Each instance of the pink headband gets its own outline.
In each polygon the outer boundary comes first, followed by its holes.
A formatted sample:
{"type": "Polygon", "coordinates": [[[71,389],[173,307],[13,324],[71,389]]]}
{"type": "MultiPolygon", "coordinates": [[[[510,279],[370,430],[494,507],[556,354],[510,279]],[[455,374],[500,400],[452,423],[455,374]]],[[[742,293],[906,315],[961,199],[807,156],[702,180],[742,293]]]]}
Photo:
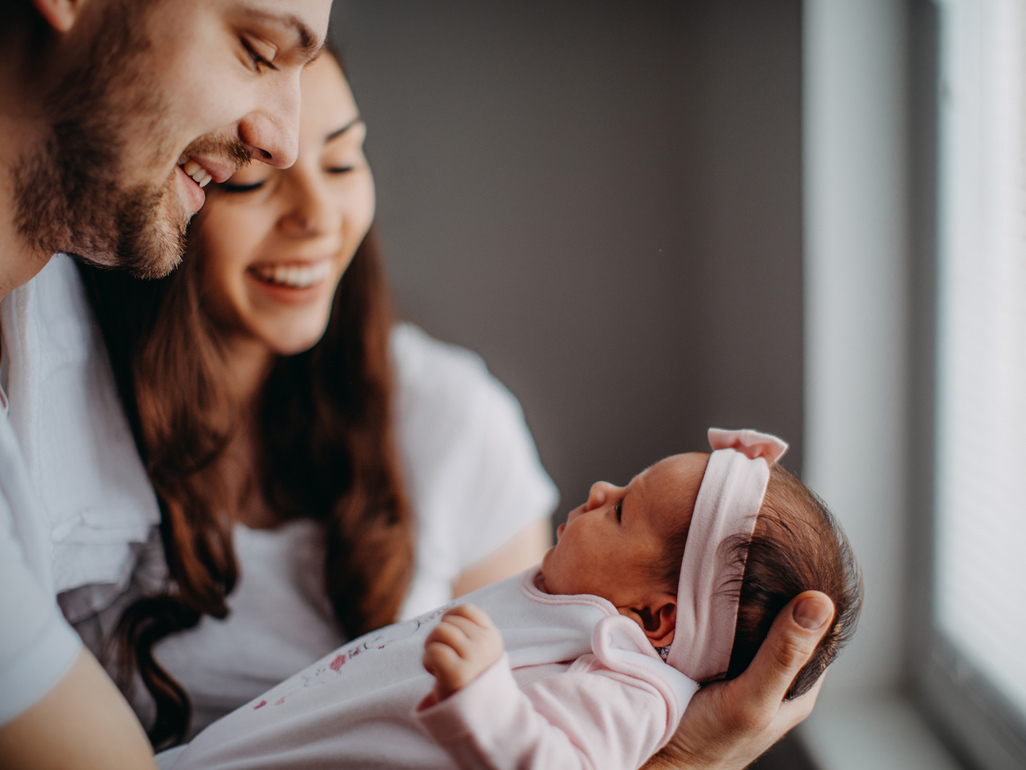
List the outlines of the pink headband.
{"type": "Polygon", "coordinates": [[[729,431],[713,428],[707,433],[712,450],[695,504],[683,556],[678,592],[675,635],[667,659],[668,663],[695,681],[705,681],[723,674],[728,668],[738,614],[738,594],[724,589],[741,581],[746,565],[729,559],[729,550],[722,545],[735,536],[751,537],[768,483],[770,466],[784,454],[788,445],[777,437],[751,430],[729,431]]]}

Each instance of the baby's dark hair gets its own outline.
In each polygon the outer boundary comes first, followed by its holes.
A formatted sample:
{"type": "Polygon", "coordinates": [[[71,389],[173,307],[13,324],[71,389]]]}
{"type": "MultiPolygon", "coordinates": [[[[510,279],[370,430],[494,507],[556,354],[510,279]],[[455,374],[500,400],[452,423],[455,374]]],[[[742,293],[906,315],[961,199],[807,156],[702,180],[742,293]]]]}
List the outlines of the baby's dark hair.
{"type": "MultiPolygon", "coordinates": [[[[812,657],[796,676],[784,698],[792,699],[808,691],[853,635],[862,608],[863,584],[860,569],[848,540],[837,521],[819,497],[781,466],[772,464],[767,488],[752,537],[722,544],[730,552],[730,558],[746,562],[741,584],[721,588],[739,594],[739,609],[736,630],[728,668],[723,679],[733,679],[740,675],[750,664],[778,614],[794,597],[808,590],[821,591],[831,598],[835,607],[835,615],[812,657]]],[[[662,578],[676,591],[690,519],[688,514],[685,525],[671,539],[662,578]],[[671,556],[677,564],[673,570],[671,556]]],[[[695,507],[692,499],[689,510],[695,507]]]]}

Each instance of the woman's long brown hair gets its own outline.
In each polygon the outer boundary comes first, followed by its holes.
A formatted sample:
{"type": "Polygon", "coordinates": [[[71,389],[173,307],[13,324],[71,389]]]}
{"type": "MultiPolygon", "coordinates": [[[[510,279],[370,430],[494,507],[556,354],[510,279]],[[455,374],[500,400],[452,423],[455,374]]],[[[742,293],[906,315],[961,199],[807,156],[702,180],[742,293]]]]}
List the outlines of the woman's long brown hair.
{"type": "MultiPolygon", "coordinates": [[[[223,345],[201,302],[199,254],[189,254],[182,268],[163,280],[143,281],[121,274],[80,266],[88,295],[106,341],[120,395],[161,506],[161,535],[171,579],[165,595],[140,599],[124,611],[117,631],[124,687],[137,670],[156,703],[156,720],[147,732],[157,749],[182,741],[188,732],[192,709],[186,691],[153,657],[154,644],[172,634],[196,626],[205,614],[220,619],[229,613],[227,598],[239,576],[231,536],[236,505],[221,478],[218,462],[243,418],[226,389],[227,367],[223,345]]],[[[304,517],[324,522],[326,543],[326,590],[341,628],[352,638],[395,620],[411,579],[414,547],[411,515],[403,489],[393,426],[393,380],[388,349],[392,318],[385,286],[376,229],[372,227],[341,280],[324,337],[308,352],[276,360],[259,400],[258,486],[279,521],[304,517]]]]}

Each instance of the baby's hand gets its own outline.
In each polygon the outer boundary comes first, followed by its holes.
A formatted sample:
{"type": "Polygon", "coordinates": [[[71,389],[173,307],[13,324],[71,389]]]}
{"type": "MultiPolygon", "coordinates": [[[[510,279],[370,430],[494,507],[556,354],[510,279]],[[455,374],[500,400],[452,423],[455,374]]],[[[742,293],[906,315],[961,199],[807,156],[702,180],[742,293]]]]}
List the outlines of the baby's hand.
{"type": "Polygon", "coordinates": [[[487,614],[473,605],[465,604],[449,610],[444,614],[439,624],[429,635],[425,643],[423,665],[436,679],[434,694],[437,700],[442,700],[469,683],[502,657],[504,648],[501,635],[487,614]]]}

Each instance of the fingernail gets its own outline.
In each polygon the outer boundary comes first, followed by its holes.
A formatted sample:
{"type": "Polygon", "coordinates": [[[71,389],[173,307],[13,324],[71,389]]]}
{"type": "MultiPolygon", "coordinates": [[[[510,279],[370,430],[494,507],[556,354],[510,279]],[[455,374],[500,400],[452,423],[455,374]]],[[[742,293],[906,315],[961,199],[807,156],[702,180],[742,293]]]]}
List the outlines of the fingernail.
{"type": "Polygon", "coordinates": [[[793,616],[796,623],[803,628],[807,630],[816,630],[823,626],[829,618],[831,613],[829,608],[822,602],[813,598],[808,598],[799,602],[796,606],[793,612],[793,616]]]}

